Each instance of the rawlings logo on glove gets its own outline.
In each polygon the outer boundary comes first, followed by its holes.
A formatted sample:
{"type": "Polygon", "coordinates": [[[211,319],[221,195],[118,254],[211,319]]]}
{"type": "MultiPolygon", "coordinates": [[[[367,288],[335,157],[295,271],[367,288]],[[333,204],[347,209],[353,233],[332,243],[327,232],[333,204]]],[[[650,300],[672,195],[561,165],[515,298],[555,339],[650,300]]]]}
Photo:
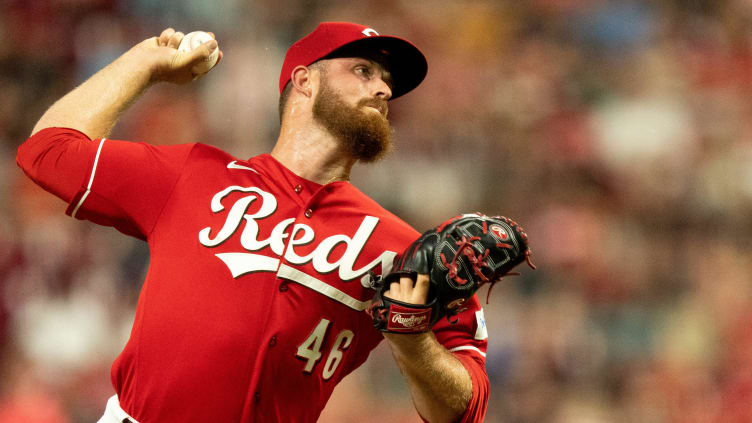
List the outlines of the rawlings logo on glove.
{"type": "Polygon", "coordinates": [[[424,233],[396,258],[391,272],[381,278],[375,277],[376,294],[371,305],[367,310],[373,319],[375,327],[385,332],[402,333],[417,333],[429,331],[440,318],[447,317],[451,323],[460,310],[460,306],[484,284],[490,283],[489,293],[494,284],[504,276],[519,273],[509,273],[513,268],[524,261],[534,270],[527,236],[522,228],[513,220],[500,216],[490,217],[478,213],[457,216],[424,233]],[[430,286],[426,304],[411,304],[396,300],[384,295],[392,282],[398,281],[403,277],[410,277],[414,282],[419,274],[430,275],[430,286]]]}

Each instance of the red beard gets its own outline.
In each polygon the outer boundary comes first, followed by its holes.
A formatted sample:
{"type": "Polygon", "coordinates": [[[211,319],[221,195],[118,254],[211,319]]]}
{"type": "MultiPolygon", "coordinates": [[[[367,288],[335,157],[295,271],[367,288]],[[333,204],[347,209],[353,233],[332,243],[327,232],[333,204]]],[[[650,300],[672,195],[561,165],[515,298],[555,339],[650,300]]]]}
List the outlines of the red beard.
{"type": "Polygon", "coordinates": [[[342,98],[328,83],[326,79],[322,74],[321,84],[321,90],[314,101],[313,110],[313,118],[320,123],[332,134],[340,140],[341,144],[352,157],[364,162],[373,162],[381,158],[392,149],[391,134],[392,130],[387,119],[381,114],[376,114],[364,111],[363,106],[369,105],[378,106],[386,110],[386,101],[373,99],[361,100],[355,108],[347,104],[342,98]]]}

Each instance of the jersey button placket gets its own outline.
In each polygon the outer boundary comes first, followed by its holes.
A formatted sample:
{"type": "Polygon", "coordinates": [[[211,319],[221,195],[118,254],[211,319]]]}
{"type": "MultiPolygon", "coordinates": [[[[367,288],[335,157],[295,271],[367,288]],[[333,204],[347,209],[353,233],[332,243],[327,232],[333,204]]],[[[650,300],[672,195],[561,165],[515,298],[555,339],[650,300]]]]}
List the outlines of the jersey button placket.
{"type": "Polygon", "coordinates": [[[296,193],[301,193],[303,188],[302,185],[298,184],[293,188],[296,193]]]}
{"type": "Polygon", "coordinates": [[[310,208],[309,208],[305,210],[304,214],[306,218],[311,218],[312,214],[313,214],[313,210],[310,208]]]}

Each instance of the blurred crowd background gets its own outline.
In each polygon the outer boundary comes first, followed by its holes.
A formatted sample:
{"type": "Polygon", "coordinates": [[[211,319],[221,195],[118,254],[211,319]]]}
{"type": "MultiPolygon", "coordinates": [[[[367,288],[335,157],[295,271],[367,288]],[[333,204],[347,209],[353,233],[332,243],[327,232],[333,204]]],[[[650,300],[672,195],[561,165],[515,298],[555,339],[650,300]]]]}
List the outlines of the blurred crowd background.
{"type": "MultiPolygon", "coordinates": [[[[0,291],[0,422],[96,422],[110,394],[109,367],[126,341],[148,259],[147,245],[111,230],[65,217],[65,204],[32,184],[14,164],[16,149],[51,103],[136,43],[170,26],[186,32],[199,29],[214,31],[225,54],[223,62],[205,78],[187,86],[155,86],[123,116],[112,137],[163,144],[205,141],[243,158],[268,151],[277,137],[278,72],[288,45],[324,20],[349,20],[410,39],[424,51],[430,64],[427,79],[416,91],[390,104],[398,149],[382,163],[358,168],[352,182],[422,231],[458,213],[476,211],[513,217],[527,229],[538,269],[499,283],[486,303],[486,288],[480,291],[490,335],[487,362],[492,387],[486,422],[645,423],[752,422],[752,2],[748,0],[426,0],[287,0],[1,0],[0,5],[0,291]]],[[[320,421],[419,422],[388,348],[382,344],[367,363],[338,386],[320,421]]]]}

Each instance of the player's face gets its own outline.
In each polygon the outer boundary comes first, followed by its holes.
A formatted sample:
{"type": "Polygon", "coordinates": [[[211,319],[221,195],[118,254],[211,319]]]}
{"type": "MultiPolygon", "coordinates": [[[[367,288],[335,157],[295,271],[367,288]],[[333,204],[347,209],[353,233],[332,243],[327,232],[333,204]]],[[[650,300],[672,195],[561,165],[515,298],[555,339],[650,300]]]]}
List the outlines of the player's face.
{"type": "Polygon", "coordinates": [[[391,137],[392,130],[386,117],[388,111],[387,100],[392,95],[388,83],[389,75],[383,67],[374,61],[362,58],[339,58],[328,60],[320,69],[321,76],[319,90],[313,104],[313,117],[339,139],[343,146],[352,157],[365,162],[372,162],[384,156],[392,148],[391,137]]]}

